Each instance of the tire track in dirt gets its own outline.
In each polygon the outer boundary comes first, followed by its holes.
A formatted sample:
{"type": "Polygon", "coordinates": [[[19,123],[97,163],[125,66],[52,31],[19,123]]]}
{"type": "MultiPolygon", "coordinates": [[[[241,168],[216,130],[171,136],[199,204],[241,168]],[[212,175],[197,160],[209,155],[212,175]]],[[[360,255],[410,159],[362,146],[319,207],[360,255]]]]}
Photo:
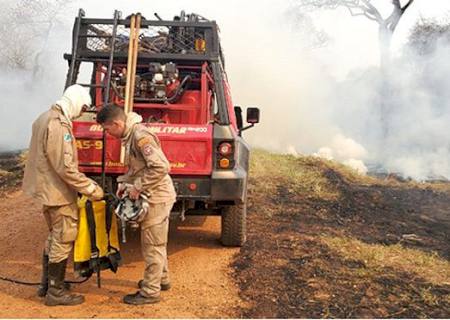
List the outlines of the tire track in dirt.
{"type": "MultiPolygon", "coordinates": [[[[122,296],[137,290],[136,283],[142,277],[143,263],[141,256],[138,232],[128,234],[128,241],[121,249],[124,262],[117,274],[106,271],[102,273],[102,289],[96,286],[95,276],[87,282],[74,287],[74,292],[85,294],[86,302],[80,306],[66,307],[46,307],[41,299],[35,295],[36,287],[23,286],[0,281],[0,318],[12,317],[19,318],[29,317],[88,318],[136,318],[203,318],[240,317],[235,311],[244,304],[238,297],[238,289],[230,278],[230,262],[239,249],[222,247],[218,240],[220,233],[220,217],[188,217],[185,222],[172,223],[169,239],[169,265],[172,282],[172,289],[162,293],[162,300],[159,304],[142,306],[128,306],[121,302],[122,296]]],[[[0,204],[0,215],[2,219],[0,226],[0,275],[35,282],[40,278],[40,260],[44,241],[47,235],[46,225],[39,206],[31,199],[16,191],[3,198],[0,204]]],[[[68,278],[73,279],[71,264],[68,268],[68,278]]]]}

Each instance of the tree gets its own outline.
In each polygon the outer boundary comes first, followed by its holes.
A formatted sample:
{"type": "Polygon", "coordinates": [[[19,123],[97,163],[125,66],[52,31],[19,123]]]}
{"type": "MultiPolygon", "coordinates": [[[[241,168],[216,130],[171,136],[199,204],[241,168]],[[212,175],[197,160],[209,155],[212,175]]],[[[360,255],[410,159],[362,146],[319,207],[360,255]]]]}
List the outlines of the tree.
{"type": "Polygon", "coordinates": [[[407,47],[412,53],[421,56],[425,56],[434,53],[437,48],[439,44],[445,44],[448,46],[450,43],[450,23],[446,23],[442,24],[432,20],[428,20],[426,21],[422,21],[414,26],[409,36],[407,47]]]}
{"type": "Polygon", "coordinates": [[[372,4],[370,0],[299,0],[295,3],[300,12],[305,9],[310,10],[326,9],[331,10],[343,7],[347,9],[351,16],[363,16],[370,20],[375,21],[379,26],[380,59],[380,63],[382,67],[388,63],[389,59],[389,52],[392,36],[401,18],[407,9],[408,9],[415,0],[410,0],[404,1],[404,5],[400,0],[390,0],[393,7],[391,14],[387,17],[383,17],[379,10],[372,4]]]}

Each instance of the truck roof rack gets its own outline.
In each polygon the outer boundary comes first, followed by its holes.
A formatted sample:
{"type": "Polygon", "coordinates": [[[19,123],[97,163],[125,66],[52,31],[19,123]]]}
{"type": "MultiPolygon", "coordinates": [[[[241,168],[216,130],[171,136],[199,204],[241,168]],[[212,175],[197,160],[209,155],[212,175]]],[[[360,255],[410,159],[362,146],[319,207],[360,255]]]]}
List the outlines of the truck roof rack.
{"type": "MultiPolygon", "coordinates": [[[[139,37],[139,48],[138,61],[169,61],[173,60],[191,62],[211,61],[216,62],[223,60],[219,43],[218,27],[215,21],[200,20],[196,21],[177,21],[149,20],[142,18],[141,29],[139,37]]],[[[127,55],[129,39],[129,31],[130,19],[104,19],[86,18],[84,11],[80,8],[80,13],[75,20],[72,44],[72,54],[65,54],[64,59],[71,61],[76,51],[76,60],[83,61],[106,61],[110,59],[111,48],[114,48],[113,59],[118,62],[127,60],[127,55]],[[112,38],[114,30],[116,33],[113,41],[112,38]]]]}

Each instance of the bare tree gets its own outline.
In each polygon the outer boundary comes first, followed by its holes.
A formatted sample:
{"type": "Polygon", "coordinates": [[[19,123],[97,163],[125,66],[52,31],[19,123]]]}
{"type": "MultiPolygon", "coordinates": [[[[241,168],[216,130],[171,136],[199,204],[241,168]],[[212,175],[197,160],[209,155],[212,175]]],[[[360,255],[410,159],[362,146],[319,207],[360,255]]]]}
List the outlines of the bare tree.
{"type": "Polygon", "coordinates": [[[403,5],[400,0],[390,0],[393,8],[391,14],[387,17],[383,17],[379,10],[372,4],[370,0],[298,0],[296,3],[297,8],[301,10],[308,10],[327,9],[332,10],[341,7],[346,8],[349,12],[351,16],[363,16],[379,24],[380,62],[382,66],[388,63],[389,59],[389,49],[391,42],[392,36],[402,16],[414,1],[412,0],[403,1],[403,5]]]}

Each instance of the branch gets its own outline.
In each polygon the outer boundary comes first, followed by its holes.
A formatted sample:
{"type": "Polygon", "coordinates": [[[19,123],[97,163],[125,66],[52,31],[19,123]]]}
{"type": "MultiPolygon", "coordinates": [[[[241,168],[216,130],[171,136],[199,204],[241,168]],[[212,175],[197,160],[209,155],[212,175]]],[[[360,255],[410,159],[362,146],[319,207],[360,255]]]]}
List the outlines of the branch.
{"type": "Polygon", "coordinates": [[[401,5],[400,0],[391,0],[392,5],[396,8],[394,9],[401,9],[401,5]]]}
{"type": "Polygon", "coordinates": [[[364,12],[354,12],[351,7],[347,7],[346,5],[346,7],[351,15],[352,16],[358,16],[365,15],[364,12]]]}
{"type": "Polygon", "coordinates": [[[409,2],[402,8],[401,9],[403,13],[407,10],[410,5],[415,1],[413,0],[409,0],[411,1],[407,1],[409,2]]]}
{"type": "Polygon", "coordinates": [[[360,1],[364,4],[360,7],[362,7],[364,11],[373,16],[373,17],[376,21],[381,22],[383,21],[383,19],[381,15],[377,9],[371,4],[369,0],[362,0],[360,1]]]}
{"type": "Polygon", "coordinates": [[[392,4],[394,7],[394,11],[399,11],[403,14],[414,1],[415,0],[409,0],[406,4],[405,6],[401,7],[401,5],[400,0],[392,0],[392,4]]]}
{"type": "MultiPolygon", "coordinates": [[[[364,16],[371,20],[375,21],[379,21],[374,17],[369,15],[370,14],[364,11],[360,12],[354,12],[351,7],[346,6],[352,17],[353,16],[364,16]]],[[[357,7],[360,8],[361,10],[361,7],[357,7]]]]}
{"type": "Polygon", "coordinates": [[[400,0],[392,0],[392,3],[394,7],[394,9],[392,13],[386,20],[386,25],[388,29],[392,32],[395,30],[401,18],[401,17],[408,8],[414,1],[415,0],[410,0],[402,9],[401,5],[400,0]]]}
{"type": "Polygon", "coordinates": [[[364,17],[365,15],[368,19],[378,22],[380,22],[379,18],[372,16],[368,15],[370,14],[366,12],[364,12],[364,17]]]}

